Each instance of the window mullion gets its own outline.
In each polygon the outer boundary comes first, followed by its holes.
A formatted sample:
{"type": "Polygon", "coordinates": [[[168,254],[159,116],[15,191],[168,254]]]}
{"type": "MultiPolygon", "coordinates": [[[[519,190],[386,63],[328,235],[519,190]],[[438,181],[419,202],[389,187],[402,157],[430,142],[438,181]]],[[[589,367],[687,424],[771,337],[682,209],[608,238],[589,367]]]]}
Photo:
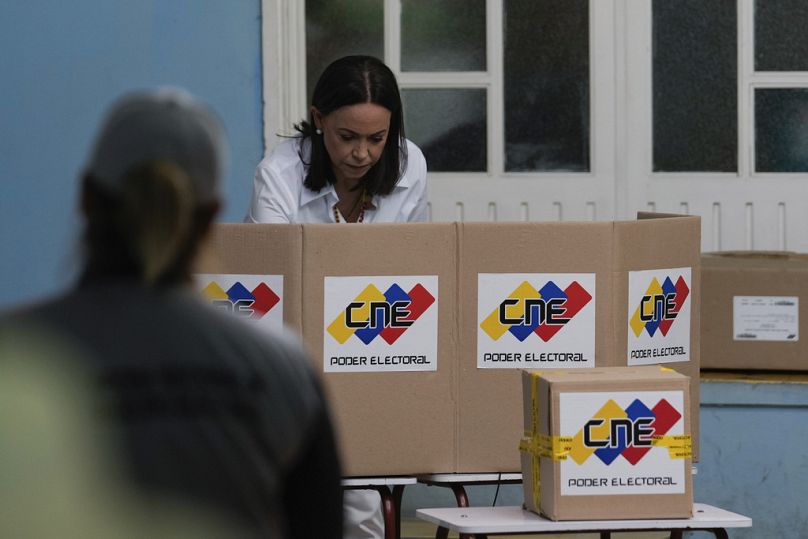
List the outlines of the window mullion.
{"type": "MultiPolygon", "coordinates": [[[[612,181],[615,175],[615,147],[617,143],[619,126],[615,115],[616,97],[615,90],[617,65],[615,56],[615,6],[613,1],[590,2],[589,21],[590,40],[589,45],[589,90],[590,107],[589,130],[590,174],[602,177],[602,181],[612,181]]],[[[617,202],[612,200],[615,207],[617,202]]]]}
{"type": "Polygon", "coordinates": [[[749,178],[755,169],[754,160],[754,91],[751,84],[754,73],[754,0],[739,0],[737,9],[738,15],[738,64],[739,68],[738,79],[738,174],[739,178],[749,178]]]}
{"type": "Polygon", "coordinates": [[[629,186],[628,176],[630,168],[629,161],[633,156],[629,154],[629,108],[628,97],[627,56],[626,52],[629,42],[626,29],[628,24],[627,5],[623,2],[613,4],[614,8],[613,18],[615,74],[614,79],[614,113],[615,123],[613,152],[614,196],[614,219],[629,219],[631,209],[629,205],[629,186]]]}
{"type": "Polygon", "coordinates": [[[504,120],[504,73],[503,69],[504,59],[504,33],[503,0],[487,0],[486,7],[486,32],[487,70],[489,74],[489,81],[487,103],[488,127],[487,125],[488,173],[494,177],[501,177],[504,172],[504,156],[505,148],[504,135],[505,131],[504,120]]]}
{"type": "Polygon", "coordinates": [[[384,5],[384,60],[387,65],[398,78],[401,73],[401,0],[385,0],[384,5]]]}

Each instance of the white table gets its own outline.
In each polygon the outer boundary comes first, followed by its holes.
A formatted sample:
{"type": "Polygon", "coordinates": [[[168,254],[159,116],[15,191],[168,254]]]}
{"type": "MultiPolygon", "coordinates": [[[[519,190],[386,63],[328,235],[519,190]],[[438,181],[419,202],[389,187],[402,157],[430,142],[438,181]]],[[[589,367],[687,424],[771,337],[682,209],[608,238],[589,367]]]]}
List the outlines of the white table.
{"type": "Polygon", "coordinates": [[[518,472],[511,473],[507,472],[500,473],[496,472],[489,472],[487,473],[443,473],[418,475],[417,478],[419,482],[428,484],[432,483],[439,484],[451,483],[468,484],[495,484],[499,482],[506,483],[522,482],[522,473],[518,472]]]}
{"type": "MultiPolygon", "coordinates": [[[[438,486],[450,488],[454,493],[458,506],[462,508],[471,506],[465,489],[465,485],[519,484],[522,480],[522,473],[490,472],[488,473],[442,473],[418,475],[418,482],[432,486],[438,486]]],[[[435,539],[447,539],[449,530],[445,527],[439,525],[435,535],[435,539]]],[[[461,534],[459,539],[467,539],[466,534],[461,534]]]]}
{"type": "Polygon", "coordinates": [[[490,534],[498,535],[587,532],[599,532],[603,539],[609,538],[612,532],[670,530],[672,538],[681,538],[683,532],[689,530],[700,530],[712,532],[718,539],[728,539],[726,528],[743,528],[752,526],[751,518],[705,504],[695,503],[693,517],[688,519],[569,521],[552,521],[518,507],[481,507],[420,509],[416,511],[416,516],[421,519],[455,531],[459,533],[473,535],[480,538],[490,534]]]}
{"type": "Polygon", "coordinates": [[[400,539],[400,507],[404,489],[406,485],[417,483],[416,477],[400,476],[391,477],[361,477],[343,478],[341,482],[343,489],[368,489],[375,490],[380,493],[382,504],[382,510],[385,526],[385,539],[400,539]]]}

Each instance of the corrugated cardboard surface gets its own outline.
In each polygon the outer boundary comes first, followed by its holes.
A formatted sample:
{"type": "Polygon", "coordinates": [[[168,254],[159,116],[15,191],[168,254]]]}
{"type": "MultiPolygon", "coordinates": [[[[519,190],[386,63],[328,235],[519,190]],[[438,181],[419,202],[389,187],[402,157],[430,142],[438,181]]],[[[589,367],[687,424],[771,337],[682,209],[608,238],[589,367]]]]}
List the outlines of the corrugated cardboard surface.
{"type": "Polygon", "coordinates": [[[339,435],[345,476],[409,474],[452,471],[455,466],[455,379],[457,339],[455,334],[456,292],[456,224],[378,224],[357,226],[303,225],[303,336],[319,373],[323,373],[323,306],[324,278],[328,276],[437,275],[439,288],[438,307],[438,370],[430,372],[346,373],[324,373],[323,377],[339,435]]]}
{"type": "MultiPolygon", "coordinates": [[[[540,468],[541,473],[540,482],[533,480],[529,457],[523,457],[523,483],[525,494],[525,504],[528,509],[541,513],[553,520],[647,519],[658,518],[687,518],[691,516],[693,506],[691,464],[689,458],[684,461],[685,494],[608,495],[588,496],[561,496],[558,481],[560,474],[560,462],[541,457],[540,468]],[[535,507],[533,487],[541,484],[540,507],[535,507]]],[[[689,383],[685,376],[653,366],[555,371],[543,371],[539,380],[537,403],[545,408],[538,411],[540,433],[554,436],[571,434],[559,432],[560,415],[559,396],[560,392],[680,390],[684,393],[685,410],[689,410],[689,383]]],[[[523,374],[523,393],[525,402],[531,400],[531,374],[526,370],[523,374]]],[[[524,424],[526,431],[530,431],[533,411],[531,404],[526,402],[524,424]]],[[[690,433],[690,417],[684,412],[684,433],[690,433]]]]}
{"type": "Polygon", "coordinates": [[[691,361],[664,364],[690,377],[694,460],[698,462],[699,368],[700,219],[696,217],[640,213],[640,220],[611,222],[465,223],[459,225],[460,250],[459,259],[460,348],[458,378],[459,472],[500,471],[517,471],[521,465],[520,457],[512,450],[522,435],[520,422],[513,419],[523,407],[513,389],[518,383],[518,369],[476,369],[477,331],[477,273],[596,273],[596,367],[627,366],[628,296],[628,272],[649,269],[691,267],[691,361]]]}
{"type": "MultiPolygon", "coordinates": [[[[674,217],[626,222],[380,224],[355,226],[226,224],[214,227],[213,240],[197,271],[207,273],[284,274],[284,320],[288,326],[300,329],[318,372],[323,375],[340,436],[345,474],[353,476],[454,472],[511,472],[520,470],[518,444],[522,434],[518,369],[476,369],[478,273],[594,273],[596,277],[595,366],[626,365],[627,313],[627,271],[654,268],[692,266],[692,349],[698,354],[699,226],[697,217],[674,217]],[[323,373],[323,293],[325,276],[376,276],[381,275],[437,275],[439,280],[439,363],[437,372],[323,373]]],[[[693,408],[698,411],[698,356],[689,362],[665,364],[693,377],[693,408]]],[[[694,456],[699,443],[694,435],[694,456]]],[[[698,415],[693,413],[695,434],[698,415]]]]}
{"type": "MultiPolygon", "coordinates": [[[[700,218],[695,216],[678,216],[663,214],[640,213],[637,221],[615,221],[614,297],[617,304],[627,306],[628,290],[628,272],[648,269],[691,267],[691,281],[690,299],[691,303],[690,360],[686,362],[671,362],[663,365],[690,377],[691,418],[693,441],[693,460],[698,463],[700,442],[699,427],[701,347],[700,328],[701,297],[702,293],[700,249],[701,235],[700,218]]],[[[628,309],[616,309],[617,355],[623,358],[627,356],[628,309]]],[[[624,360],[621,365],[627,364],[624,360]]]]}
{"type": "Polygon", "coordinates": [[[195,266],[194,273],[228,274],[283,275],[284,281],[283,316],[285,325],[300,332],[302,327],[301,316],[302,248],[302,227],[298,225],[274,224],[218,224],[213,227],[210,239],[202,248],[200,257],[195,266]]]}
{"type": "Polygon", "coordinates": [[[460,253],[459,257],[460,347],[458,380],[459,446],[458,472],[516,471],[520,469],[518,445],[522,432],[520,414],[523,405],[518,390],[521,369],[477,369],[477,298],[478,273],[596,273],[596,365],[617,365],[614,353],[613,310],[607,298],[611,297],[612,222],[549,223],[464,223],[459,225],[460,253]]]}
{"type": "Polygon", "coordinates": [[[785,252],[745,252],[705,253],[702,257],[702,308],[704,313],[701,326],[702,339],[701,343],[702,367],[716,369],[769,370],[808,370],[808,278],[808,255],[785,252]],[[733,296],[799,296],[799,326],[800,340],[795,342],[751,341],[733,340],[733,296]]]}

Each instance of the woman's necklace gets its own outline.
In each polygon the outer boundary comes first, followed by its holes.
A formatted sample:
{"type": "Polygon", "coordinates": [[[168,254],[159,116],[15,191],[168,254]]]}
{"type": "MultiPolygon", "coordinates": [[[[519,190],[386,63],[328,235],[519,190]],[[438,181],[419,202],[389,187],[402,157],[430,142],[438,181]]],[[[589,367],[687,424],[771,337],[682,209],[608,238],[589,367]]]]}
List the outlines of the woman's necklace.
{"type": "MultiPolygon", "coordinates": [[[[351,222],[347,220],[355,213],[358,205],[360,209],[356,222],[357,223],[363,223],[366,206],[366,193],[363,189],[361,196],[357,200],[351,210],[346,217],[346,222],[351,222]]],[[[338,209],[336,203],[333,207],[333,212],[336,224],[341,221],[340,217],[340,213],[338,209]]]]}

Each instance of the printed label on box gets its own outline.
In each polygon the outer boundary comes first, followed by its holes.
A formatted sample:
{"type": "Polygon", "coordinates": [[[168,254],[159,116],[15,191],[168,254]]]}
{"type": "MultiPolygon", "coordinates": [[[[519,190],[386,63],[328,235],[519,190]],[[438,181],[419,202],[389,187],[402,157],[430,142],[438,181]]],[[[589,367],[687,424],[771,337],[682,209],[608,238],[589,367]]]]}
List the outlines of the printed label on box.
{"type": "Polygon", "coordinates": [[[690,360],[691,303],[690,299],[691,279],[691,268],[680,268],[638,271],[628,272],[628,355],[627,362],[629,366],[686,361],[690,360]]]}
{"type": "Polygon", "coordinates": [[[374,372],[429,371],[437,370],[438,305],[438,276],[373,276],[367,277],[352,276],[348,277],[324,277],[324,372],[374,372]]]}
{"type": "Polygon", "coordinates": [[[505,273],[501,274],[479,273],[478,280],[477,368],[579,368],[595,366],[595,274],[553,274],[543,273],[527,274],[505,273]]]}
{"type": "Polygon", "coordinates": [[[734,340],[764,341],[798,342],[799,338],[799,298],[792,296],[733,296],[733,332],[734,340]]]}
{"type": "Polygon", "coordinates": [[[690,454],[690,438],[684,435],[684,397],[682,391],[663,391],[589,392],[563,392],[559,394],[560,432],[572,439],[567,457],[560,461],[560,494],[564,496],[634,494],[676,494],[685,492],[686,457],[690,454]]]}
{"type": "Polygon", "coordinates": [[[214,274],[194,274],[194,280],[195,286],[201,293],[214,307],[249,321],[258,327],[279,331],[283,329],[283,275],[214,274]]]}

